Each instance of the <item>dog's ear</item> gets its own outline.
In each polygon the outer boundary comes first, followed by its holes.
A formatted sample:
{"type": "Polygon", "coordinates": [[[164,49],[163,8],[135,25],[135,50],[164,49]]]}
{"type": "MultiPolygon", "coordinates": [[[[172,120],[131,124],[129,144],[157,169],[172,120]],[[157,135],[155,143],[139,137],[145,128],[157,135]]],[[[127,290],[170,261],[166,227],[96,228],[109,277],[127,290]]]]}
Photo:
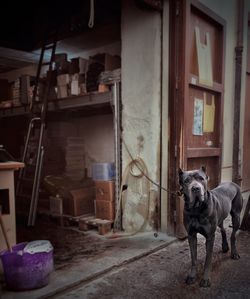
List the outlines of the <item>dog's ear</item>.
{"type": "Polygon", "coordinates": [[[180,167],[178,171],[179,177],[179,184],[182,185],[182,181],[183,171],[180,167]]]}
{"type": "Polygon", "coordinates": [[[179,176],[180,178],[183,174],[183,171],[180,167],[178,171],[179,176]]]}
{"type": "Polygon", "coordinates": [[[206,173],[206,166],[202,165],[200,169],[202,171],[205,173],[206,173]]]}
{"type": "Polygon", "coordinates": [[[202,165],[200,169],[202,171],[203,171],[206,176],[207,180],[209,180],[209,178],[206,173],[206,166],[202,165]]]}

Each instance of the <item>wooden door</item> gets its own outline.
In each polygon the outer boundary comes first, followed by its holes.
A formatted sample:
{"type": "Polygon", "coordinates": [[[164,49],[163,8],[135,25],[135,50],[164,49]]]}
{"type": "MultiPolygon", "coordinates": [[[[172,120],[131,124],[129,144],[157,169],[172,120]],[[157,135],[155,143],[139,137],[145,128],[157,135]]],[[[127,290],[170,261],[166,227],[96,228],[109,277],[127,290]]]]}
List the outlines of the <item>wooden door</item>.
{"type": "Polygon", "coordinates": [[[247,53],[247,61],[246,78],[246,82],[245,103],[245,109],[244,124],[243,155],[242,176],[242,191],[246,191],[250,190],[250,160],[249,162],[250,154],[250,18],[249,16],[248,27],[248,32],[247,53]]]}
{"type": "MultiPolygon", "coordinates": [[[[181,167],[187,170],[198,169],[202,165],[206,166],[208,174],[210,178],[209,184],[209,188],[215,187],[220,181],[221,169],[223,110],[224,68],[224,44],[225,24],[223,20],[197,1],[182,0],[182,1],[172,1],[172,12],[171,21],[173,25],[170,47],[171,62],[170,69],[170,125],[169,185],[172,190],[178,190],[178,168],[181,167]]],[[[169,223],[173,230],[173,221],[175,222],[174,229],[177,236],[181,237],[186,234],[182,223],[183,203],[182,199],[170,194],[169,203],[169,223]]]]}

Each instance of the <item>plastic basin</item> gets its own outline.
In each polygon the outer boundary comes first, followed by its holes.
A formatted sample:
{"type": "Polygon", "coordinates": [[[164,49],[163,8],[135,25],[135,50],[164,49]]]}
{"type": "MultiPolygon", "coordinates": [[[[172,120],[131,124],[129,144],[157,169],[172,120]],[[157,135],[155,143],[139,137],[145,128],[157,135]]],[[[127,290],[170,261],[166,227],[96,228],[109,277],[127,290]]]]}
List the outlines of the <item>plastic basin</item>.
{"type": "Polygon", "coordinates": [[[20,243],[12,247],[13,251],[11,252],[6,250],[1,252],[0,255],[2,261],[5,279],[7,286],[9,289],[17,291],[34,289],[43,287],[49,283],[49,274],[53,271],[54,267],[53,256],[53,249],[49,252],[41,252],[32,254],[28,253],[22,251],[27,243],[20,243]]]}

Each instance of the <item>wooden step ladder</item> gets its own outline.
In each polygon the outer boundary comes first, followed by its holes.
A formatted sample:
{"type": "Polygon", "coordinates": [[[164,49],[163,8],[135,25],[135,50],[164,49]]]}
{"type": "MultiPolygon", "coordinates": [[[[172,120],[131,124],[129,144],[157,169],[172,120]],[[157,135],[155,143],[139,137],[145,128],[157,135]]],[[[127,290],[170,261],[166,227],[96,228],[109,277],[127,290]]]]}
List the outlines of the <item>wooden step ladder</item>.
{"type": "Polygon", "coordinates": [[[22,158],[22,162],[25,163],[25,168],[20,170],[17,185],[16,193],[17,197],[23,197],[30,199],[30,203],[27,226],[34,226],[36,218],[37,208],[39,196],[39,191],[43,161],[45,147],[44,146],[44,135],[46,123],[48,100],[51,85],[53,65],[54,61],[57,41],[57,32],[55,32],[52,38],[50,44],[48,44],[46,39],[42,47],[36,76],[35,85],[31,102],[30,107],[32,117],[30,121],[27,134],[22,158]],[[48,77],[41,103],[41,108],[39,112],[34,112],[38,94],[38,89],[42,68],[42,67],[48,65],[48,77]],[[30,143],[35,140],[31,140],[35,130],[38,130],[38,137],[36,141],[36,145],[35,154],[32,159],[30,159],[29,152],[30,143]],[[30,182],[30,186],[31,194],[24,193],[23,190],[24,183],[28,181],[30,182]],[[26,175],[28,170],[33,169],[34,175],[32,179],[26,175]],[[45,61],[45,55],[50,50],[50,56],[49,61],[45,61]]]}

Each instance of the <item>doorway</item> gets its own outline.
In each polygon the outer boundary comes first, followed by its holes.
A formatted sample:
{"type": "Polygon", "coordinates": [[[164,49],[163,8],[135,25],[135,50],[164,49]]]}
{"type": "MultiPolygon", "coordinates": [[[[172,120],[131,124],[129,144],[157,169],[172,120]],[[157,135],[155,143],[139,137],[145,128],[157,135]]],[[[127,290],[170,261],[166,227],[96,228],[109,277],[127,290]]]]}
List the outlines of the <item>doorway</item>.
{"type": "MultiPolygon", "coordinates": [[[[178,171],[179,167],[186,170],[197,169],[205,165],[210,179],[208,188],[213,188],[221,181],[222,139],[223,111],[224,65],[225,21],[203,5],[196,1],[187,1],[181,0],[172,2],[170,23],[172,27],[170,39],[170,100],[169,118],[170,122],[169,157],[169,185],[171,190],[178,191],[178,171]]],[[[182,239],[186,234],[182,221],[183,205],[183,200],[178,196],[171,194],[169,200],[169,213],[168,217],[170,230],[182,239]]]]}

